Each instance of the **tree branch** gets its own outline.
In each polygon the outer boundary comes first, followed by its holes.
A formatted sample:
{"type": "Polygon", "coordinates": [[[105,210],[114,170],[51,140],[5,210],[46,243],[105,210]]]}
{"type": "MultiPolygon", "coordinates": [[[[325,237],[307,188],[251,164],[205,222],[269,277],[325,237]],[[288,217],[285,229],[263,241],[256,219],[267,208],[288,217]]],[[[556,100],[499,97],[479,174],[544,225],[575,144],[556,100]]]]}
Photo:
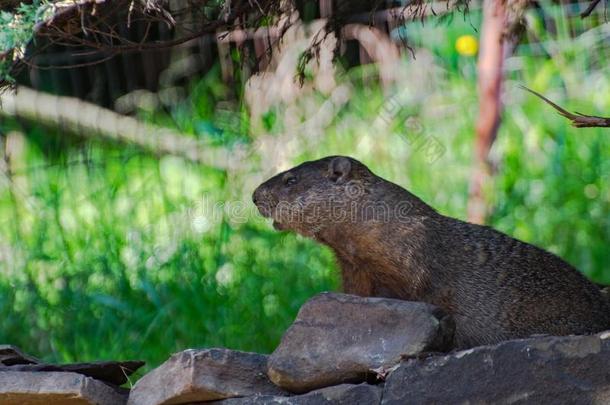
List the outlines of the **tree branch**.
{"type": "Polygon", "coordinates": [[[135,146],[154,155],[175,155],[196,163],[219,169],[226,169],[231,167],[234,158],[238,158],[238,151],[207,145],[193,138],[167,128],[156,127],[138,120],[72,97],[56,96],[19,86],[14,93],[9,91],[0,95],[0,119],[4,116],[13,117],[59,129],[85,138],[109,141],[135,146]]]}
{"type": "Polygon", "coordinates": [[[541,94],[524,86],[519,86],[523,89],[535,95],[557,110],[559,114],[569,119],[574,127],[582,128],[585,127],[610,127],[610,118],[596,116],[586,115],[578,112],[572,113],[559,106],[541,94]]]}
{"type": "Polygon", "coordinates": [[[585,18],[589,16],[595,8],[600,2],[602,0],[592,0],[588,7],[582,12],[581,12],[580,16],[581,18],[585,18]]]}

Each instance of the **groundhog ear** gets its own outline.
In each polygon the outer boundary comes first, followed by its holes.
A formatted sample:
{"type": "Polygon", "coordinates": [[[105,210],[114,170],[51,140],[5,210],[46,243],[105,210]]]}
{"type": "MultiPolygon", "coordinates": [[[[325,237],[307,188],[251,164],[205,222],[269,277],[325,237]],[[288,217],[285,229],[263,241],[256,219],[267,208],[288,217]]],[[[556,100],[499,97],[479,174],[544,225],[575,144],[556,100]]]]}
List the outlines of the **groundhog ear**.
{"type": "Polygon", "coordinates": [[[339,182],[346,180],[349,176],[351,171],[351,163],[348,158],[342,157],[337,157],[332,159],[329,165],[329,177],[332,181],[339,182]]]}

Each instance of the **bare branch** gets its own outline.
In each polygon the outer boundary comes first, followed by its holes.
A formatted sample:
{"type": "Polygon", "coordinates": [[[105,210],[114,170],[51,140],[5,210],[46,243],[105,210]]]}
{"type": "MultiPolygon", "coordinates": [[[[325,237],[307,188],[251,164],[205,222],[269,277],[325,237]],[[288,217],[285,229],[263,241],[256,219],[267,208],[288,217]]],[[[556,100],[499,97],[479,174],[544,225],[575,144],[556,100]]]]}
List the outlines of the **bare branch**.
{"type": "Polygon", "coordinates": [[[601,0],[592,0],[588,7],[583,11],[580,15],[581,18],[585,18],[589,16],[593,11],[598,4],[599,4],[601,0]]]}
{"type": "Polygon", "coordinates": [[[610,127],[610,118],[596,116],[586,115],[578,112],[572,113],[559,106],[541,94],[524,86],[519,86],[523,89],[535,95],[553,107],[561,115],[572,121],[572,125],[579,128],[586,127],[610,127]]]}
{"type": "MultiPolygon", "coordinates": [[[[282,34],[296,19],[291,17],[297,12],[294,3],[281,0],[236,0],[218,3],[207,0],[190,0],[180,8],[168,10],[168,2],[161,0],[127,0],[107,1],[72,0],[67,2],[51,2],[53,15],[37,23],[33,29],[32,36],[40,41],[28,47],[26,52],[17,56],[13,50],[1,50],[0,60],[5,70],[0,73],[0,91],[9,84],[5,79],[18,76],[19,71],[35,64],[31,55],[48,41],[65,47],[74,47],[79,52],[100,53],[97,62],[103,62],[109,54],[143,51],[178,46],[206,35],[215,35],[218,31],[255,29],[285,20],[287,24],[281,28],[282,34]],[[148,35],[152,23],[163,23],[170,27],[179,27],[179,33],[168,39],[148,35]],[[136,22],[149,24],[144,33],[136,40],[117,29],[117,25],[133,26],[136,22]]],[[[371,24],[384,15],[389,16],[398,23],[409,18],[421,18],[443,7],[438,0],[415,0],[408,5],[397,8],[382,8],[383,1],[375,0],[370,4],[353,4],[345,1],[328,18],[328,30],[340,36],[345,25],[362,20],[371,24]]],[[[442,2],[448,10],[468,6],[469,0],[460,0],[455,2],[442,2]]],[[[63,68],[77,67],[77,64],[63,68]]],[[[9,0],[11,5],[16,2],[9,0]]]]}
{"type": "Polygon", "coordinates": [[[16,117],[26,121],[33,122],[60,129],[65,132],[75,134],[81,137],[115,142],[135,146],[154,155],[175,155],[196,163],[219,169],[228,169],[239,156],[238,151],[208,145],[193,138],[167,128],[156,127],[138,120],[72,97],[57,96],[33,90],[26,87],[18,87],[16,91],[0,94],[0,117],[16,117]]]}

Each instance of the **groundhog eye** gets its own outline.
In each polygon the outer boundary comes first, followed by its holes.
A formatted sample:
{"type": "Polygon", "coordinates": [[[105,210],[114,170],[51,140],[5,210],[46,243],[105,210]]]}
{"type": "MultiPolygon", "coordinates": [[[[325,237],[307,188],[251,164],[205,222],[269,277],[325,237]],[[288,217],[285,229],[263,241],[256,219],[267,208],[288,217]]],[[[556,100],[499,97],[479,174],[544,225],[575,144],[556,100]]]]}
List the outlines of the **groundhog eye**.
{"type": "Polygon", "coordinates": [[[297,181],[296,177],[289,177],[284,180],[284,184],[287,186],[289,186],[293,185],[297,183],[297,181]]]}

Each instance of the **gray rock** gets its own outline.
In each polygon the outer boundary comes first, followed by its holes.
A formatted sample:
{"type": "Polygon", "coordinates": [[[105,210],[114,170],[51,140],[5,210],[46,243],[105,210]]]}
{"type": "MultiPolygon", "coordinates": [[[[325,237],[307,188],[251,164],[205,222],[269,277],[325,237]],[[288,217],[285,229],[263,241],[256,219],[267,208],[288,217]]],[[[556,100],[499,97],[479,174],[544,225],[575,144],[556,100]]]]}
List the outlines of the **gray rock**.
{"type": "Polygon", "coordinates": [[[21,351],[18,347],[11,345],[0,345],[0,365],[9,366],[19,364],[36,364],[41,363],[41,361],[31,356],[27,355],[21,351]]]}
{"type": "Polygon", "coordinates": [[[493,346],[484,346],[444,356],[433,357],[423,360],[411,359],[401,364],[387,379],[383,395],[383,404],[427,404],[438,403],[465,404],[513,404],[610,404],[610,331],[590,336],[544,337],[510,341],[493,346]]]}
{"type": "Polygon", "coordinates": [[[15,346],[9,345],[0,345],[0,371],[11,371],[44,372],[55,371],[72,372],[84,375],[108,383],[119,386],[127,382],[129,376],[145,364],[143,361],[103,361],[83,363],[61,364],[51,364],[45,363],[34,357],[24,354],[20,349],[15,346]]]}
{"type": "Polygon", "coordinates": [[[285,393],[269,381],[265,373],[267,360],[267,356],[224,349],[212,349],[198,350],[190,349],[173,355],[163,364],[141,378],[132,389],[129,398],[128,404],[135,405],[180,404],[207,401],[260,394],[269,395],[281,395],[285,393]]]}
{"type": "Polygon", "coordinates": [[[5,405],[118,405],[126,404],[126,397],[109,386],[101,382],[80,374],[65,372],[34,372],[0,371],[0,404],[5,405]]]}
{"type": "Polygon", "coordinates": [[[58,365],[42,363],[36,364],[18,364],[10,366],[0,365],[0,371],[18,371],[39,372],[60,371],[78,373],[113,385],[120,386],[128,381],[128,377],[145,364],[143,361],[101,361],[99,362],[63,364],[58,365]]]}
{"type": "Polygon", "coordinates": [[[351,384],[343,384],[316,390],[306,394],[288,397],[270,396],[256,396],[223,400],[213,403],[220,405],[271,405],[275,404],[290,405],[351,405],[360,404],[373,405],[381,403],[381,395],[382,391],[380,387],[366,384],[353,385],[351,384]]]}
{"type": "Polygon", "coordinates": [[[279,346],[269,358],[268,375],[275,384],[291,392],[301,393],[324,387],[345,383],[356,383],[382,376],[405,356],[412,356],[427,351],[442,351],[450,349],[454,328],[453,321],[438,308],[424,303],[380,298],[366,298],[343,294],[324,293],[316,296],[303,305],[295,321],[284,335],[279,346]]]}

